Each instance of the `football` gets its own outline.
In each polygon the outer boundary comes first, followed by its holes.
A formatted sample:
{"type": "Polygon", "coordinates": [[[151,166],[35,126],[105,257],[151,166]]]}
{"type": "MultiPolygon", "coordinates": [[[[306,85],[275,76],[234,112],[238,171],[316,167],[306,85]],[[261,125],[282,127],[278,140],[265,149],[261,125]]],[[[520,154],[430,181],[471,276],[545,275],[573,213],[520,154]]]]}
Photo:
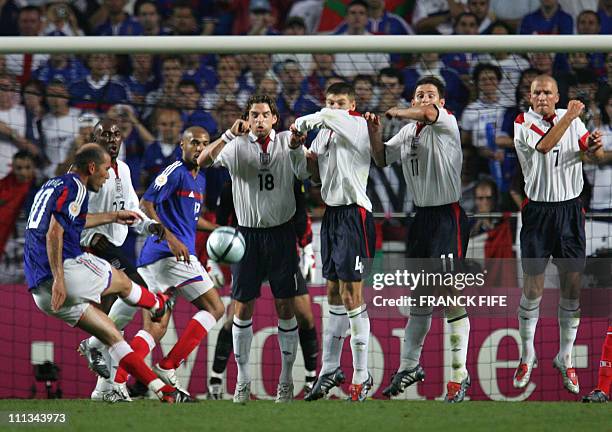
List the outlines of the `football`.
{"type": "Polygon", "coordinates": [[[231,264],[239,262],[242,258],[245,252],[245,240],[241,233],[234,228],[230,227],[219,227],[212,232],[207,241],[207,252],[210,258],[214,259],[216,261],[231,264]]]}

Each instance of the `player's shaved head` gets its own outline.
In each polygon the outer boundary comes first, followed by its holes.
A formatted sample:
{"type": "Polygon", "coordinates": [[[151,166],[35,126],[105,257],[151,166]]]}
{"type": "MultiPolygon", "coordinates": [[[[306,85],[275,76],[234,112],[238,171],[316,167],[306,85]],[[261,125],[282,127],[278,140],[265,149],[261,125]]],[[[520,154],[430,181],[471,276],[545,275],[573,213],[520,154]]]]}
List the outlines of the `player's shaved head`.
{"type": "Polygon", "coordinates": [[[209,132],[204,128],[199,126],[193,126],[188,128],[183,132],[182,136],[182,140],[188,140],[194,137],[195,137],[199,136],[203,134],[207,136],[208,137],[210,136],[209,132]]]}
{"type": "Polygon", "coordinates": [[[558,92],[558,86],[557,82],[554,78],[549,75],[541,74],[536,77],[532,82],[531,88],[533,89],[537,84],[541,84],[550,83],[554,86],[554,90],[557,94],[558,92]]]}
{"type": "Polygon", "coordinates": [[[103,147],[95,143],[87,143],[80,147],[76,152],[73,166],[82,172],[87,172],[89,164],[92,162],[96,164],[96,166],[103,164],[107,159],[111,159],[108,153],[103,147]]]}

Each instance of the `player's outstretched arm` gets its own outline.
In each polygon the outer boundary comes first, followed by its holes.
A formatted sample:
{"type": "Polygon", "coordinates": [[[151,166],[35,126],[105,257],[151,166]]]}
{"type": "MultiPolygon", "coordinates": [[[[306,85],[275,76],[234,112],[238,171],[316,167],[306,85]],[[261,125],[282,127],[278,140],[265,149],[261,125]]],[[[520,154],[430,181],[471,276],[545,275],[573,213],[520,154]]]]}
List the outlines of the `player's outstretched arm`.
{"type": "Polygon", "coordinates": [[[311,130],[321,128],[329,129],[345,138],[351,143],[354,139],[356,127],[356,123],[358,116],[351,115],[348,111],[341,109],[337,109],[323,108],[321,111],[297,118],[294,123],[297,130],[300,134],[304,134],[311,130]]]}
{"type": "Polygon", "coordinates": [[[382,134],[380,118],[373,113],[366,112],[364,116],[367,122],[371,154],[377,166],[382,167],[386,167],[385,148],[382,138],[382,134]]]}
{"type": "Polygon", "coordinates": [[[417,107],[403,108],[394,107],[385,112],[385,116],[389,119],[397,118],[407,120],[413,120],[429,124],[433,124],[438,119],[439,109],[436,105],[426,105],[417,107]]]}
{"type": "Polygon", "coordinates": [[[236,137],[248,134],[250,129],[248,122],[240,119],[235,121],[231,128],[222,134],[221,137],[214,141],[213,143],[206,146],[198,158],[198,164],[202,167],[208,167],[212,165],[227,143],[235,139],[236,137]]]}
{"type": "Polygon", "coordinates": [[[62,306],[66,298],[66,291],[64,283],[63,258],[63,238],[64,230],[61,224],[56,219],[52,214],[46,237],[46,242],[47,254],[51,271],[53,276],[52,295],[51,307],[55,312],[62,306]]]}
{"type": "Polygon", "coordinates": [[[85,228],[90,228],[101,225],[113,223],[118,223],[124,225],[131,225],[138,221],[142,220],[141,216],[136,212],[128,210],[121,210],[121,211],[97,213],[88,213],[86,216],[85,228]]]}
{"type": "Polygon", "coordinates": [[[554,148],[562,137],[573,121],[581,115],[585,107],[583,103],[577,100],[569,100],[566,114],[548,131],[536,145],[535,149],[541,153],[546,154],[554,148]]]}
{"type": "Polygon", "coordinates": [[[306,150],[302,147],[305,140],[305,136],[303,133],[299,132],[295,124],[292,124],[289,129],[292,134],[290,142],[288,145],[290,151],[289,154],[292,169],[296,177],[300,180],[304,180],[312,176],[314,167],[310,163],[309,165],[306,155],[306,150]]]}

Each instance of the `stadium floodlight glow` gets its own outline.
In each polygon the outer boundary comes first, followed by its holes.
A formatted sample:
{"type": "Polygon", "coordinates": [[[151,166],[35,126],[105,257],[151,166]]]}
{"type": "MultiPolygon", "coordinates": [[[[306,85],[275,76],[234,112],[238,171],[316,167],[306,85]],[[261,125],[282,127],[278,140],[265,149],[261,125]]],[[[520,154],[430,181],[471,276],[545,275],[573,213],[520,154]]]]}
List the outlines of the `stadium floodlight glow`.
{"type": "Polygon", "coordinates": [[[391,35],[369,36],[316,36],[140,36],[60,37],[3,37],[0,46],[0,54],[13,53],[68,53],[81,54],[102,53],[125,54],[137,52],[158,54],[165,53],[181,54],[190,53],[323,53],[348,53],[365,52],[402,53],[435,52],[440,53],[469,51],[474,52],[607,52],[612,51],[612,36],[608,35],[461,35],[441,36],[421,35],[399,36],[391,35]]]}

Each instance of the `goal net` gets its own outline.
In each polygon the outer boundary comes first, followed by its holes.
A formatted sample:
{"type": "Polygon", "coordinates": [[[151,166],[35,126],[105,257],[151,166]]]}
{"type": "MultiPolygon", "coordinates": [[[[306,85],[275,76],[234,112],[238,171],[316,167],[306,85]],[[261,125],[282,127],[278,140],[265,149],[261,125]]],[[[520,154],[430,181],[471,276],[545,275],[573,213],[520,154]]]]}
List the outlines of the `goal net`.
{"type": "MultiPolygon", "coordinates": [[[[384,117],[392,107],[409,107],[417,80],[433,75],[446,85],[445,106],[456,118],[460,127],[463,153],[461,204],[470,218],[468,255],[478,269],[496,273],[496,288],[507,297],[507,305],[489,304],[467,309],[472,316],[467,368],[473,381],[468,397],[477,400],[571,400],[551,364],[560,344],[556,312],[559,296],[555,265],[549,264],[542,312],[535,340],[539,363],[526,389],[514,389],[511,381],[521,353],[516,311],[523,281],[520,261],[520,208],[525,196],[522,176],[513,143],[514,119],[529,108],[530,84],[539,73],[556,77],[562,109],[574,98],[586,104],[581,118],[589,131],[601,130],[606,153],[604,164],[583,164],[585,187],[582,196],[586,211],[587,263],[582,285],[596,290],[584,308],[573,354],[582,389],[591,390],[596,383],[601,346],[609,320],[612,246],[612,140],[611,113],[612,56],[608,37],[404,37],[335,37],[114,38],[5,38],[0,56],[0,286],[3,301],[0,310],[0,398],[42,397],[45,385],[36,381],[34,367],[50,360],[60,368],[59,382],[65,398],[88,397],[97,380],[75,349],[86,334],[40,312],[28,292],[23,271],[24,229],[35,192],[45,180],[68,170],[76,147],[88,142],[94,125],[105,116],[117,122],[124,138],[119,158],[128,164],[136,192],[140,196],[163,168],[180,156],[179,137],[186,126],[204,126],[213,141],[241,116],[249,95],[262,92],[275,99],[280,115],[277,130],[287,130],[296,118],[324,108],[326,86],[344,80],[355,86],[356,111],[381,114],[383,140],[389,140],[408,122],[384,117]]],[[[367,189],[376,220],[377,242],[372,272],[404,270],[407,235],[414,207],[400,163],[379,169],[373,162],[367,189]]],[[[408,313],[401,307],[379,307],[368,303],[371,322],[369,367],[374,379],[373,396],[378,398],[398,367],[408,313]]],[[[265,285],[255,307],[251,360],[254,397],[272,399],[280,371],[276,313],[270,289],[265,285]]],[[[320,256],[319,232],[324,207],[317,184],[305,181],[305,203],[312,222],[312,242],[306,234],[300,243],[303,270],[306,274],[319,345],[329,314],[320,256]]],[[[428,375],[424,382],[409,388],[401,397],[410,399],[443,398],[451,370],[451,340],[444,315],[436,313],[420,359],[428,375]]],[[[194,395],[206,395],[218,335],[224,317],[178,370],[179,381],[194,395]]],[[[165,337],[148,360],[153,362],[169,351],[195,311],[193,306],[179,299],[165,337]]],[[[221,167],[202,170],[207,182],[204,216],[214,222],[229,176],[221,167]]],[[[306,372],[300,351],[294,369],[295,395],[301,397],[306,372]]],[[[234,393],[236,365],[231,354],[223,382],[225,397],[234,393]]],[[[123,250],[136,263],[143,239],[131,231],[123,250]]],[[[350,344],[345,342],[341,366],[349,378],[352,371],[350,344]]],[[[139,315],[124,331],[128,342],[143,325],[139,315]]],[[[230,303],[230,274],[224,267],[226,285],[218,290],[226,304],[230,303]]],[[[197,249],[201,263],[206,264],[205,233],[198,234],[197,249]]],[[[369,303],[377,294],[370,278],[363,293],[369,303]]],[[[348,388],[341,388],[334,395],[344,396],[348,388]]]]}

